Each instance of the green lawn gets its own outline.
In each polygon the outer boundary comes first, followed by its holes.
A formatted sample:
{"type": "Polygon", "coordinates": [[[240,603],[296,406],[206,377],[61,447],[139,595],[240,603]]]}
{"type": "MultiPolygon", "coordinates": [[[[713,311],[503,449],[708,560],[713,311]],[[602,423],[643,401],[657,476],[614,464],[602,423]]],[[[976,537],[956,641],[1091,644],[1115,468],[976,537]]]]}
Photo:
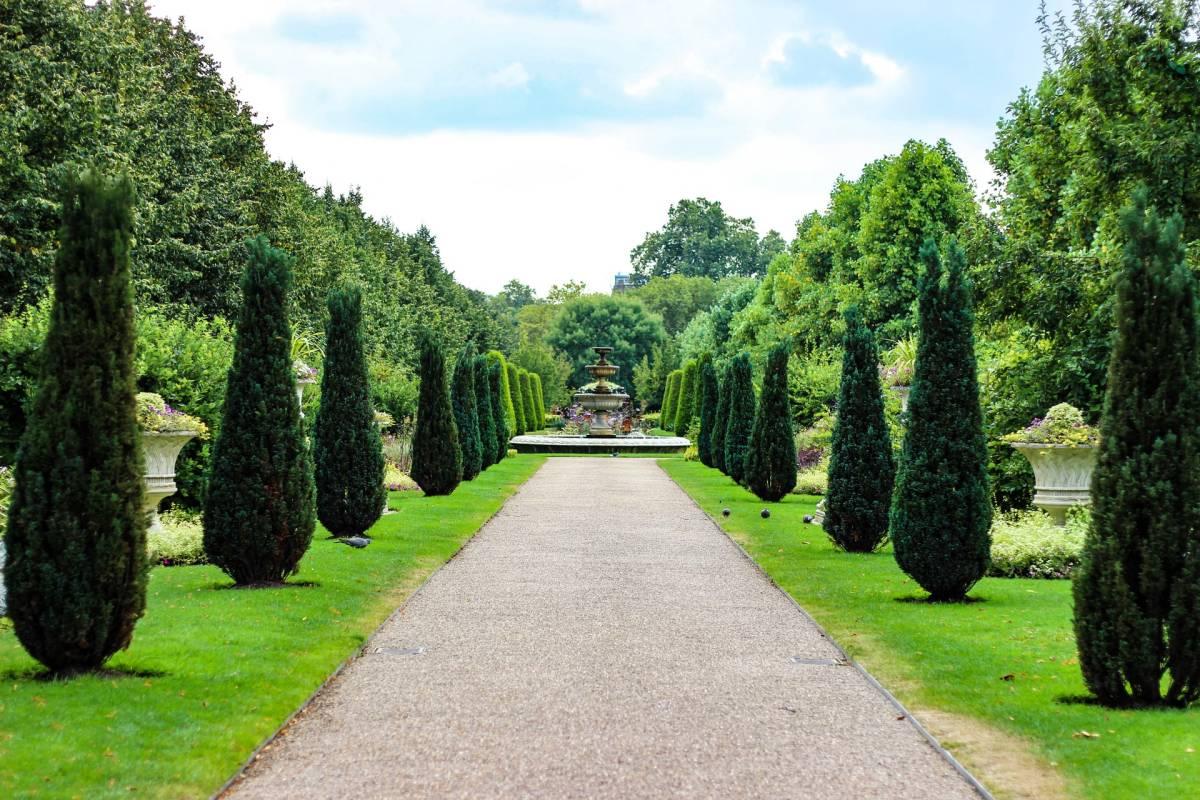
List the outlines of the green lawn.
{"type": "Polygon", "coordinates": [[[867,556],[837,553],[819,527],[802,523],[803,515],[812,513],[817,499],[794,495],[777,504],[765,504],[718,472],[698,463],[672,459],[661,466],[709,514],[856,659],[942,736],[942,740],[999,796],[1052,796],[1055,782],[1078,798],[1178,798],[1200,796],[1200,709],[1115,711],[1077,701],[1084,694],[1072,635],[1070,587],[1066,581],[984,579],[973,589],[971,604],[937,605],[911,601],[924,595],[897,567],[890,550],[867,556]],[[758,513],[765,506],[773,513],[766,521],[758,513]],[[727,519],[719,514],[726,506],[732,511],[727,519]]]}
{"type": "Polygon", "coordinates": [[[157,568],[152,573],[147,614],[137,627],[132,647],[110,660],[111,667],[145,674],[111,678],[89,677],[54,684],[32,678],[37,666],[20,647],[6,620],[0,639],[0,797],[207,797],[232,775],[242,763],[430,573],[446,561],[545,460],[542,456],[527,455],[503,461],[447,497],[425,499],[417,492],[393,492],[389,502],[398,512],[385,517],[370,531],[376,540],[365,550],[355,550],[318,535],[294,580],[315,585],[262,590],[231,590],[223,573],[212,567],[157,568]]]}

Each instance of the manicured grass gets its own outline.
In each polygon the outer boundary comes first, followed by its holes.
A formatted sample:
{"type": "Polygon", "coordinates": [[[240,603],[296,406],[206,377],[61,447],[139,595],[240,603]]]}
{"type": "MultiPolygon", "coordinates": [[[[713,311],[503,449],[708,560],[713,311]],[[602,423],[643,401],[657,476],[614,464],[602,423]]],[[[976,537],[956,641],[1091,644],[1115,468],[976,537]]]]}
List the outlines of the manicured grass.
{"type": "MultiPolygon", "coordinates": [[[[762,502],[718,472],[696,462],[664,461],[662,467],[709,514],[850,653],[919,716],[926,708],[961,716],[1005,733],[1004,739],[1035,754],[1045,769],[1063,776],[1070,793],[1084,799],[1200,797],[1200,710],[1111,710],[1078,701],[1086,693],[1078,669],[1072,628],[1070,582],[985,578],[971,593],[975,603],[942,605],[914,601],[924,595],[898,568],[889,549],[868,556],[835,552],[821,528],[801,521],[813,512],[817,498],[792,496],[775,505],[762,502]],[[771,519],[760,519],[759,510],[770,507],[771,519]],[[732,514],[726,519],[719,513],[727,506],[732,514]]],[[[1026,787],[989,760],[957,748],[953,723],[943,740],[1000,797],[1015,796],[1026,787]]]]}
{"type": "Polygon", "coordinates": [[[294,581],[313,583],[276,589],[236,590],[218,569],[205,566],[154,569],[151,579],[147,614],[137,627],[132,648],[110,660],[110,668],[144,674],[86,678],[54,683],[34,679],[38,667],[22,650],[6,620],[0,642],[0,797],[207,797],[236,771],[249,754],[291,714],[431,572],[445,562],[543,462],[543,456],[527,455],[504,460],[447,497],[425,498],[418,492],[393,492],[389,504],[398,511],[382,518],[371,531],[376,541],[359,551],[330,540],[320,530],[294,581]]]}

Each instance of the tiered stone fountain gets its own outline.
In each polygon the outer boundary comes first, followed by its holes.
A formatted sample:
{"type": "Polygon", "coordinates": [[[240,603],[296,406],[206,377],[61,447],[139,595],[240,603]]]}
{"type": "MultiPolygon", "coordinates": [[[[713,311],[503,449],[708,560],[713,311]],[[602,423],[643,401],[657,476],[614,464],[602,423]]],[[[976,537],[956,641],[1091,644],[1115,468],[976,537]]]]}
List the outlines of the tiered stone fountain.
{"type": "Polygon", "coordinates": [[[589,432],[590,437],[613,437],[615,433],[609,421],[609,414],[619,409],[629,401],[629,395],[613,391],[615,387],[607,381],[619,372],[619,367],[608,363],[607,356],[613,351],[612,347],[593,347],[598,356],[598,363],[584,367],[595,381],[587,388],[591,390],[575,393],[574,400],[593,414],[589,432]]]}

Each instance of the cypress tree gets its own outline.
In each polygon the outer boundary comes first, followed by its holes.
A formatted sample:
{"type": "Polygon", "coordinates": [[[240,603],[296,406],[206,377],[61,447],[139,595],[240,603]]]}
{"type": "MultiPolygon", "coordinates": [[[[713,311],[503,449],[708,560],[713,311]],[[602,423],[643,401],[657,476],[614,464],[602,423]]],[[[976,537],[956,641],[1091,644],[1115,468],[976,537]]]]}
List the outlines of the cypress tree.
{"type": "Polygon", "coordinates": [[[317,517],[335,538],[363,535],[379,517],[386,498],[382,441],[371,401],[367,362],[363,350],[361,292],[356,288],[331,290],[327,301],[329,316],[326,331],[326,348],[321,383],[321,401],[315,422],[314,447],[317,517]]]}
{"type": "Polygon", "coordinates": [[[1200,699],[1200,384],[1197,362],[1196,286],[1181,239],[1182,221],[1178,214],[1165,221],[1147,207],[1147,192],[1142,186],[1120,215],[1120,227],[1125,241],[1117,286],[1116,309],[1117,334],[1110,360],[1097,467],[1092,480],[1093,513],[1080,567],[1074,579],[1074,622],[1081,670],[1088,689],[1106,705],[1159,704],[1185,706],[1200,699]]]}
{"type": "Polygon", "coordinates": [[[992,513],[986,468],[987,455],[978,390],[972,314],[964,253],[952,237],[947,242],[944,268],[935,241],[927,238],[919,254],[925,265],[918,282],[919,338],[905,436],[890,515],[890,526],[896,560],[902,569],[938,601],[962,599],[986,571],[990,556],[990,526],[992,513]]]}
{"type": "Polygon", "coordinates": [[[496,422],[488,380],[488,363],[485,355],[478,355],[473,360],[477,412],[480,443],[481,469],[485,470],[497,461],[497,445],[498,439],[495,426],[496,422]]]}
{"type": "Polygon", "coordinates": [[[504,411],[503,376],[507,373],[502,364],[489,360],[488,369],[488,383],[494,415],[494,425],[496,437],[494,455],[496,464],[506,459],[512,432],[507,427],[507,422],[504,411]]]}
{"type": "Polygon", "coordinates": [[[242,280],[243,302],[237,329],[233,362],[228,376],[220,434],[213,446],[208,493],[204,510],[204,548],[210,562],[224,570],[239,585],[278,583],[296,572],[299,562],[310,545],[315,525],[315,489],[310,453],[301,424],[291,354],[291,329],[287,314],[292,258],[269,244],[264,235],[248,241],[248,264],[242,280]]]}
{"type": "Polygon", "coordinates": [[[452,381],[452,405],[459,436],[459,441],[462,454],[462,480],[471,481],[483,470],[482,455],[482,445],[474,379],[476,350],[473,343],[468,343],[460,353],[453,372],[452,381]]]}
{"type": "Polygon", "coordinates": [[[728,427],[732,366],[732,362],[725,364],[717,384],[717,403],[712,432],[711,449],[712,466],[723,473],[728,474],[725,463],[725,437],[728,427]]]}
{"type": "Polygon", "coordinates": [[[29,654],[54,673],[64,675],[98,668],[114,653],[130,645],[135,624],[144,612],[148,566],[145,551],[147,517],[143,510],[143,474],[135,409],[134,331],[130,263],[134,190],[128,178],[107,180],[91,170],[70,179],[63,200],[60,246],[54,263],[54,289],[50,325],[43,347],[40,381],[15,463],[15,480],[6,533],[8,609],[18,638],[29,654]]]}
{"type": "Polygon", "coordinates": [[[686,435],[690,428],[698,390],[698,363],[694,359],[686,362],[682,374],[679,391],[676,402],[677,406],[674,418],[674,430],[680,435],[686,435]]]}
{"type": "Polygon", "coordinates": [[[665,390],[663,403],[660,409],[660,426],[663,430],[670,431],[674,430],[674,412],[677,407],[676,399],[679,391],[679,383],[682,376],[682,370],[676,370],[669,373],[665,390]]]}
{"type": "Polygon", "coordinates": [[[786,496],[796,485],[797,473],[795,443],[787,388],[789,349],[787,342],[774,346],[768,355],[761,393],[746,455],[745,480],[747,487],[761,499],[775,502],[786,496]]]}
{"type": "MultiPolygon", "coordinates": [[[[504,451],[506,454],[508,439],[516,435],[517,428],[515,410],[512,399],[512,393],[509,386],[508,364],[503,354],[496,350],[492,350],[487,353],[488,362],[499,365],[500,373],[500,381],[499,410],[503,413],[505,422],[503,430],[506,431],[504,451]]],[[[504,457],[503,453],[500,458],[504,457]]]]}
{"type": "Polygon", "coordinates": [[[532,433],[542,429],[542,425],[538,424],[538,419],[532,392],[532,386],[529,372],[525,370],[519,370],[519,393],[522,399],[527,433],[532,433]]]}
{"type": "Polygon", "coordinates": [[[520,386],[520,377],[517,368],[512,363],[506,363],[506,370],[510,396],[509,401],[512,405],[514,412],[515,435],[523,435],[529,430],[526,422],[523,398],[520,386]]]}
{"type": "Polygon", "coordinates": [[[888,519],[895,474],[895,466],[890,436],[885,420],[883,399],[878,369],[879,356],[875,338],[855,305],[845,313],[846,329],[843,341],[843,360],[837,406],[838,414],[833,432],[824,528],[835,546],[850,552],[872,552],[887,540],[888,519]]]}
{"type": "Polygon", "coordinates": [[[730,379],[728,418],[724,441],[724,462],[727,474],[737,483],[745,483],[746,455],[755,418],[755,405],[750,357],[747,353],[740,353],[734,360],[731,368],[730,379]]]}
{"type": "Polygon", "coordinates": [[[716,368],[710,358],[703,363],[701,370],[700,386],[701,412],[700,417],[701,421],[700,434],[698,444],[698,454],[701,462],[709,467],[714,467],[713,449],[714,431],[718,417],[719,389],[716,368]]]}
{"type": "Polygon", "coordinates": [[[459,433],[447,389],[444,357],[440,343],[426,331],[420,341],[420,385],[417,417],[413,440],[413,455],[412,478],[427,496],[447,495],[454,491],[463,478],[463,455],[459,440],[459,433]]]}
{"type": "Polygon", "coordinates": [[[539,428],[544,428],[547,414],[541,377],[538,373],[532,371],[530,375],[535,404],[537,410],[538,418],[541,422],[539,428]]]}
{"type": "Polygon", "coordinates": [[[711,353],[705,352],[697,360],[697,366],[695,380],[695,385],[693,395],[693,403],[691,415],[692,419],[692,424],[699,425],[701,421],[703,396],[703,369],[706,364],[712,362],[712,357],[711,353]]]}

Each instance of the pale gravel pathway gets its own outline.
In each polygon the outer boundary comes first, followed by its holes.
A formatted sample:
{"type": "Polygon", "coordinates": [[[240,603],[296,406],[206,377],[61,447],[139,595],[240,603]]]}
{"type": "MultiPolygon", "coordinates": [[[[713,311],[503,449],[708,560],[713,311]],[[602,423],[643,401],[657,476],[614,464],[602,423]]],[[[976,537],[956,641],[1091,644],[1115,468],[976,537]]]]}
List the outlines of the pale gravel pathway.
{"type": "Polygon", "coordinates": [[[551,459],[453,561],[437,573],[380,631],[367,648],[262,755],[226,796],[234,798],[758,798],[975,798],[972,789],[858,672],[850,667],[795,663],[793,657],[832,661],[840,654],[650,459],[551,459]]]}

